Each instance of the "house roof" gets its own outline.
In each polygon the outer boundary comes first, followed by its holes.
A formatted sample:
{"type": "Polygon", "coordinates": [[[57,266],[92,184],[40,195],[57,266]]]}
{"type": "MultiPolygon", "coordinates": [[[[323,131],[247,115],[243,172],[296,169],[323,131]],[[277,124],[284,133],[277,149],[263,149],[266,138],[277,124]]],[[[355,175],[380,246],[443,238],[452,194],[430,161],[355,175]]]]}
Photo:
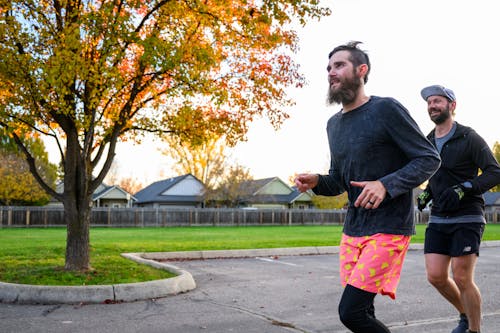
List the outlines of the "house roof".
{"type": "Polygon", "coordinates": [[[245,199],[248,203],[271,203],[288,204],[298,200],[301,201],[310,201],[310,195],[299,192],[296,187],[291,187],[277,177],[267,178],[247,181],[240,183],[241,192],[242,192],[245,199]],[[290,191],[286,194],[281,193],[279,194],[266,193],[266,187],[267,187],[276,182],[280,183],[290,191]],[[266,194],[259,194],[264,193],[266,194]]]}
{"type": "Polygon", "coordinates": [[[301,201],[308,201],[310,202],[312,198],[310,193],[306,192],[303,193],[299,191],[298,190],[296,186],[294,186],[292,187],[293,191],[290,195],[291,199],[290,202],[301,201]]]}
{"type": "Polygon", "coordinates": [[[157,202],[161,203],[172,202],[199,202],[203,201],[203,196],[201,195],[188,194],[184,195],[165,195],[164,193],[178,184],[190,177],[194,178],[197,181],[204,187],[203,183],[191,174],[187,174],[185,175],[179,176],[158,181],[153,183],[135,194],[138,203],[146,203],[157,202]]]}
{"type": "MultiPolygon", "coordinates": [[[[129,193],[118,185],[108,185],[103,182],[97,187],[97,188],[92,195],[92,200],[94,201],[102,198],[106,196],[106,195],[114,190],[116,190],[123,193],[125,199],[129,194],[130,196],[130,200],[136,201],[137,200],[133,195],[129,193]]],[[[60,182],[56,184],[56,192],[59,193],[63,193],[64,189],[64,182],[60,182]]],[[[51,201],[57,201],[52,196],[51,201]]]]}
{"type": "Polygon", "coordinates": [[[279,179],[278,177],[269,177],[271,178],[267,178],[255,180],[250,180],[244,181],[239,184],[241,191],[244,195],[250,195],[254,196],[259,194],[257,193],[262,190],[265,186],[271,183],[276,180],[280,180],[279,179]]]}
{"type": "Polygon", "coordinates": [[[111,185],[109,186],[103,183],[102,184],[103,186],[99,188],[93,193],[92,200],[97,200],[102,198],[106,196],[106,195],[114,190],[121,192],[128,200],[127,196],[129,196],[130,200],[137,201],[135,197],[119,186],[117,185],[111,185]]]}
{"type": "Polygon", "coordinates": [[[487,206],[500,205],[500,192],[487,192],[483,194],[483,195],[486,207],[487,206]]]}

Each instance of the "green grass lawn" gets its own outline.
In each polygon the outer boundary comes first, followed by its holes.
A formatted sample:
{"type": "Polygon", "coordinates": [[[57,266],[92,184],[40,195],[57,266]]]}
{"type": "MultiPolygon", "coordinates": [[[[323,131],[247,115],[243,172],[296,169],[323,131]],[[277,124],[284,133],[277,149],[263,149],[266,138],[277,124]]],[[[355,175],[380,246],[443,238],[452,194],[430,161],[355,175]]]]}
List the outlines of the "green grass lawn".
{"type": "MultiPolygon", "coordinates": [[[[260,226],[256,227],[183,227],[161,228],[90,228],[92,272],[78,274],[64,271],[64,267],[66,228],[0,228],[0,281],[16,283],[47,285],[92,285],[139,282],[171,277],[171,273],[135,263],[119,255],[125,252],[155,252],[205,250],[325,246],[335,246],[339,244],[341,233],[341,226],[260,226]]],[[[500,240],[500,224],[488,224],[482,240],[500,240]]],[[[412,238],[412,243],[423,243],[425,225],[417,225],[417,234],[412,238]]]]}

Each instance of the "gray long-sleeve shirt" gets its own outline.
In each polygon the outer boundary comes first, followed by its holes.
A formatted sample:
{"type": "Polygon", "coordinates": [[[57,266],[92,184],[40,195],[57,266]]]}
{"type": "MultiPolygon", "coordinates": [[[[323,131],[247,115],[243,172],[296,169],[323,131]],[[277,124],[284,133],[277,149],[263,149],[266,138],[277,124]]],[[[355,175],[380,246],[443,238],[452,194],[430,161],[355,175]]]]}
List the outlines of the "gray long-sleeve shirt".
{"type": "Polygon", "coordinates": [[[425,137],[406,109],[395,99],[372,96],[369,101],[358,108],[346,113],[338,112],[328,120],[327,128],[331,157],[330,175],[321,175],[318,184],[313,190],[318,195],[336,195],[348,191],[349,205],[344,227],[344,233],[351,236],[363,236],[381,233],[404,235],[411,235],[415,233],[412,190],[433,175],[440,165],[440,157],[434,147],[425,137]],[[353,204],[363,189],[351,186],[349,181],[373,181],[380,180],[387,190],[387,196],[377,209],[356,208],[353,204]]]}

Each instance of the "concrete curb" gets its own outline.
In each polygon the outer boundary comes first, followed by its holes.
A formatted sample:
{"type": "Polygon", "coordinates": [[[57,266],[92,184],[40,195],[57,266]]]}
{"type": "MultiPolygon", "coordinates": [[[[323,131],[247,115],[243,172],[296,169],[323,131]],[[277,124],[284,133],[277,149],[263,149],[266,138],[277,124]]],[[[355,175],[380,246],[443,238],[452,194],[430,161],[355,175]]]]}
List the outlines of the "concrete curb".
{"type": "Polygon", "coordinates": [[[145,264],[177,274],[177,276],[172,278],[136,283],[109,285],[85,286],[47,286],[16,284],[0,282],[0,302],[8,303],[29,304],[59,304],[123,302],[140,300],[163,297],[189,291],[196,287],[195,281],[190,273],[175,266],[142,258],[136,254],[130,253],[121,255],[142,264],[145,264]]]}
{"type": "MultiPolygon", "coordinates": [[[[146,259],[163,261],[176,260],[174,261],[191,260],[200,260],[226,258],[244,258],[264,256],[289,256],[314,255],[339,254],[339,246],[322,246],[318,247],[277,248],[254,249],[232,250],[181,251],[177,252],[153,252],[141,253],[135,254],[146,259]]],[[[425,244],[410,244],[409,250],[423,250],[425,244]]],[[[485,242],[480,245],[486,247],[500,246],[500,241],[495,241],[493,242],[485,242]]]]}
{"type": "MultiPolygon", "coordinates": [[[[267,256],[291,256],[336,254],[340,251],[338,246],[326,246],[322,247],[276,248],[260,249],[195,251],[173,252],[125,253],[121,255],[131,260],[157,268],[169,271],[178,276],[172,278],[138,283],[92,286],[41,286],[6,283],[0,282],[0,302],[26,304],[64,304],[87,303],[125,302],[164,297],[189,291],[196,288],[196,283],[190,273],[175,266],[159,261],[178,260],[199,260],[225,258],[243,258],[267,256]]],[[[482,242],[481,247],[500,247],[500,241],[482,242]]],[[[408,250],[423,250],[423,244],[411,244],[408,250]]]]}
{"type": "Polygon", "coordinates": [[[308,247],[286,248],[247,249],[239,250],[217,250],[173,252],[155,252],[141,253],[140,257],[154,260],[199,260],[225,258],[243,258],[265,256],[287,256],[310,255],[333,254],[338,253],[338,246],[326,246],[322,247],[308,247]]]}

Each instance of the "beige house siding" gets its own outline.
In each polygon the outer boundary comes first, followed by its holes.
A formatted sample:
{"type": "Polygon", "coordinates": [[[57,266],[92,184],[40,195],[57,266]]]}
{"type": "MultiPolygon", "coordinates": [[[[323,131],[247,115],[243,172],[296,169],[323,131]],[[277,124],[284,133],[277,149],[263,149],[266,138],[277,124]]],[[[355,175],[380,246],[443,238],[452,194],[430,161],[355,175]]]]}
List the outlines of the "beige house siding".
{"type": "Polygon", "coordinates": [[[193,195],[203,195],[205,188],[203,184],[193,176],[189,175],[184,179],[170,188],[160,194],[166,196],[170,195],[174,196],[175,195],[179,196],[188,195],[192,196],[193,195]]]}
{"type": "Polygon", "coordinates": [[[265,186],[261,189],[257,191],[256,195],[287,195],[291,193],[292,192],[289,186],[282,182],[280,179],[277,178],[265,186]]]}

